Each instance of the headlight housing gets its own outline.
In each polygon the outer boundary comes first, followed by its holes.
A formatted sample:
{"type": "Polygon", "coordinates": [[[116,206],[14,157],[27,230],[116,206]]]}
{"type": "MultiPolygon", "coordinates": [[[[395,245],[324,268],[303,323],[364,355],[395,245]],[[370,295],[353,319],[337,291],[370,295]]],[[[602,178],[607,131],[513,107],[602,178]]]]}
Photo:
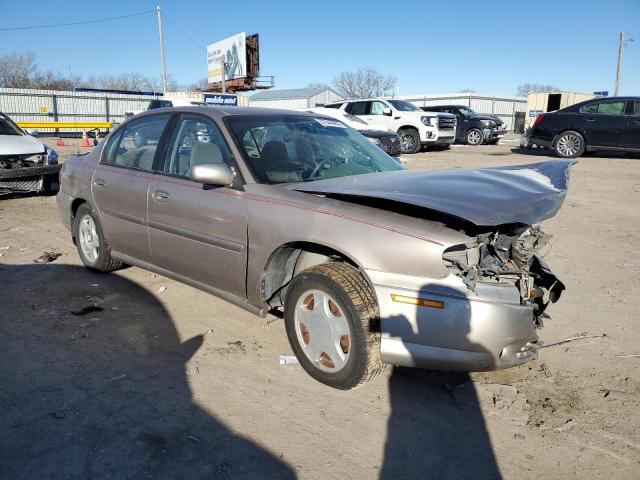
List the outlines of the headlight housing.
{"type": "Polygon", "coordinates": [[[482,120],[482,124],[483,126],[488,128],[492,128],[496,126],[496,122],[495,122],[491,120],[482,120]]]}
{"type": "Polygon", "coordinates": [[[369,141],[370,141],[378,146],[381,146],[382,143],[379,138],[373,137],[367,137],[369,141]]]}
{"type": "Polygon", "coordinates": [[[437,127],[437,118],[435,115],[434,117],[422,116],[421,119],[422,123],[426,126],[437,127]]]}

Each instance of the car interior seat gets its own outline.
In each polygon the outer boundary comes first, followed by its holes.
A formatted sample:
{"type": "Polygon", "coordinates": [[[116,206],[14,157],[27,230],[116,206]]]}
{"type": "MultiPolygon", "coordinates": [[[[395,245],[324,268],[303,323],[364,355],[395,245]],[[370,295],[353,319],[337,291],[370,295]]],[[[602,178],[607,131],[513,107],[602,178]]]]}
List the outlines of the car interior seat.
{"type": "Polygon", "coordinates": [[[210,143],[195,142],[191,150],[188,175],[194,166],[204,164],[225,163],[222,153],[217,144],[210,143]]]}
{"type": "Polygon", "coordinates": [[[264,176],[269,180],[275,182],[299,181],[300,179],[296,173],[291,171],[290,160],[286,146],[284,142],[275,140],[269,140],[263,147],[260,153],[261,160],[260,167],[264,176]]]}

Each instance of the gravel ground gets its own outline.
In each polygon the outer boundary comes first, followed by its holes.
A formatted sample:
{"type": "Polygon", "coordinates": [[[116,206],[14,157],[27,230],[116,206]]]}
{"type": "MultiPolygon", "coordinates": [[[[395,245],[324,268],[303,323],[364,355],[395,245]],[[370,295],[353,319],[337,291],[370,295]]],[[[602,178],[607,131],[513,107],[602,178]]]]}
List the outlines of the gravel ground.
{"type": "MultiPolygon", "coordinates": [[[[640,336],[636,323],[640,281],[640,158],[598,156],[583,158],[573,167],[569,193],[562,210],[542,226],[554,235],[546,260],[568,287],[560,302],[552,306],[541,339],[551,346],[541,349],[539,361],[501,372],[465,375],[392,368],[365,388],[341,393],[311,380],[298,365],[279,365],[279,355],[291,355],[281,319],[256,317],[200,291],[134,267],[103,276],[83,269],[70,238],[58,220],[54,196],[23,196],[0,200],[0,386],[0,479],[89,478],[339,478],[581,478],[632,479],[640,472],[640,336]],[[62,254],[50,264],[34,263],[45,251],[62,254]],[[556,346],[550,344],[574,337],[585,337],[556,346]]],[[[546,160],[545,151],[519,152],[513,135],[496,146],[454,146],[450,151],[422,153],[405,157],[408,168],[433,169],[522,164],[546,160]]],[[[77,147],[57,147],[63,158],[77,147]]]]}

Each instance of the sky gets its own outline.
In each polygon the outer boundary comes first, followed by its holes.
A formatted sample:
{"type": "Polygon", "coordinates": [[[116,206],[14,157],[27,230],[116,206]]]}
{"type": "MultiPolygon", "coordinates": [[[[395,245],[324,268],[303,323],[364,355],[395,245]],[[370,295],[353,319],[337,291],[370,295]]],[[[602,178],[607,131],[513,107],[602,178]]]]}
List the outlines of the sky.
{"type": "MultiPolygon", "coordinates": [[[[162,0],[167,70],[178,82],[186,84],[206,76],[206,45],[239,32],[260,33],[260,74],[275,76],[276,88],[300,88],[312,83],[331,83],[338,72],[370,67],[396,77],[400,95],[455,92],[465,89],[501,95],[513,95],[524,82],[550,84],[565,90],[588,92],[607,90],[613,95],[619,35],[622,30],[637,41],[627,43],[623,58],[621,94],[640,95],[640,0],[568,0],[414,1],[340,0],[307,1],[247,0],[184,1],[162,0]]],[[[108,22],[65,27],[0,32],[0,55],[13,51],[35,53],[39,68],[84,76],[136,72],[159,78],[161,70],[156,12],[108,22]]],[[[0,0],[0,28],[68,23],[154,10],[158,1],[60,2],[33,0],[26,2],[0,0]]]]}

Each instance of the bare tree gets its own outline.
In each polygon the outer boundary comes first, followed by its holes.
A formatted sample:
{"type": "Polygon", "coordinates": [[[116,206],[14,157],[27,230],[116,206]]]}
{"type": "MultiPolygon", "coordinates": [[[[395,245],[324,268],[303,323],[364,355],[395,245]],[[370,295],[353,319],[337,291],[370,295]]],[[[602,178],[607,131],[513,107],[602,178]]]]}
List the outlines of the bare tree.
{"type": "Polygon", "coordinates": [[[396,85],[396,77],[385,75],[372,68],[363,68],[353,72],[345,71],[338,74],[333,81],[333,85],[336,91],[345,98],[364,98],[382,96],[392,93],[396,85]]]}
{"type": "Polygon", "coordinates": [[[73,76],[65,75],[60,72],[46,71],[48,72],[36,72],[30,80],[30,88],[49,90],[72,90],[73,88],[81,83],[81,78],[77,76],[73,76]]]}
{"type": "Polygon", "coordinates": [[[29,88],[31,80],[37,67],[35,60],[35,55],[32,53],[21,53],[13,52],[0,56],[0,87],[17,88],[29,88]]]}
{"type": "Polygon", "coordinates": [[[517,88],[517,96],[526,96],[530,93],[535,92],[552,92],[561,90],[559,88],[552,85],[548,85],[531,83],[524,83],[517,88]]]}

